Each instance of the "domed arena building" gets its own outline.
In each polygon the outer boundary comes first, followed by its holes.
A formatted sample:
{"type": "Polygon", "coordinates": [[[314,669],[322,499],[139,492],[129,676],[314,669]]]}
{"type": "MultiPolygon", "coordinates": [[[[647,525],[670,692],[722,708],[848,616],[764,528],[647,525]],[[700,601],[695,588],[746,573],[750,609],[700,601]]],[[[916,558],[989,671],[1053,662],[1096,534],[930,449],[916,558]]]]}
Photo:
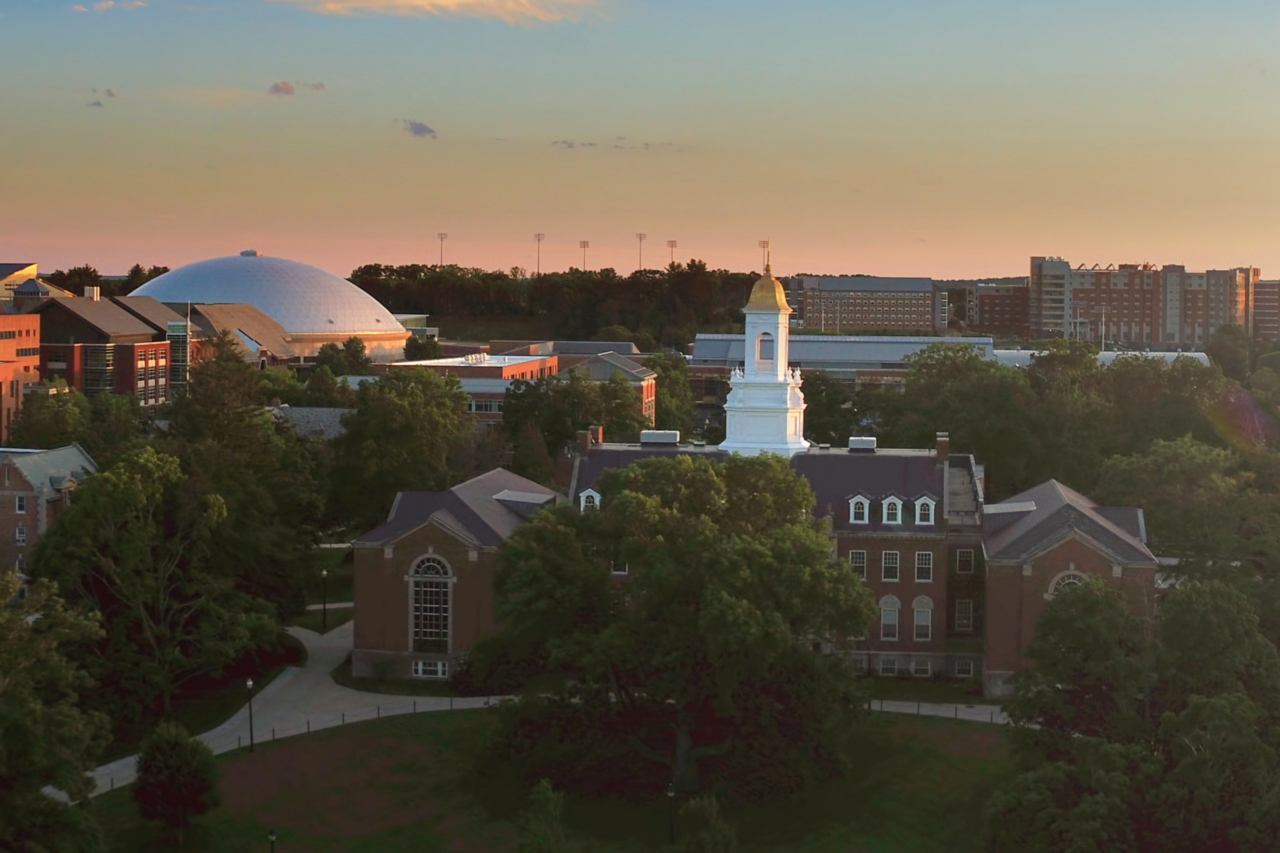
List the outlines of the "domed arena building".
{"type": "Polygon", "coordinates": [[[380,303],[353,284],[321,269],[289,260],[262,256],[256,251],[244,251],[238,255],[194,263],[161,275],[134,291],[133,296],[149,296],[177,310],[187,304],[248,304],[277,322],[286,332],[294,354],[306,357],[314,356],[325,343],[341,344],[353,336],[363,339],[369,357],[378,362],[399,361],[403,356],[403,348],[410,333],[380,303]]]}

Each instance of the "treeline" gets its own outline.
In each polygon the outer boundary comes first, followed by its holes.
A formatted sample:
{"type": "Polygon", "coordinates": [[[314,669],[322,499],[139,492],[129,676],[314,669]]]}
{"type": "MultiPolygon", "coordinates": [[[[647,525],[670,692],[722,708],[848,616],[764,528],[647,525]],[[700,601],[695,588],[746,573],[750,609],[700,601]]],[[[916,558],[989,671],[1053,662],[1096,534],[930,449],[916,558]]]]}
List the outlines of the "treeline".
{"type": "Polygon", "coordinates": [[[87,286],[99,287],[103,296],[126,296],[151,280],[170,271],[170,267],[162,266],[145,267],[140,264],[134,264],[129,270],[124,278],[106,278],[93,266],[85,265],[64,270],[58,270],[41,276],[44,280],[55,286],[79,296],[83,296],[87,286]]]}
{"type": "Polygon", "coordinates": [[[590,341],[611,326],[650,336],[661,346],[685,346],[700,332],[729,330],[742,322],[741,308],[759,274],[709,270],[703,261],[692,260],[686,265],[676,263],[663,270],[639,270],[625,277],[610,269],[587,271],[574,269],[561,273],[546,273],[532,279],[518,269],[506,272],[452,266],[407,265],[403,266],[365,265],[352,272],[350,280],[395,313],[421,313],[449,317],[547,316],[553,319],[555,337],[590,341]]]}

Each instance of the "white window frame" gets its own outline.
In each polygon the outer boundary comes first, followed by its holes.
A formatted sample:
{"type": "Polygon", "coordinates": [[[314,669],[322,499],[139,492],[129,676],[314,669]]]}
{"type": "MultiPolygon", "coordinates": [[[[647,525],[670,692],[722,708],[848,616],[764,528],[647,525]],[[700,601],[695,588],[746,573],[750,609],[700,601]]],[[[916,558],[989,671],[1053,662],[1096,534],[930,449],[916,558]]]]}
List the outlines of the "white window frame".
{"type": "Polygon", "coordinates": [[[916,656],[912,662],[912,675],[916,677],[930,677],[932,674],[932,669],[931,660],[926,657],[916,656]]]}
{"type": "Polygon", "coordinates": [[[901,570],[901,554],[897,551],[883,551],[881,556],[882,558],[882,581],[885,582],[895,583],[900,582],[901,570]],[[889,562],[889,558],[892,554],[894,574],[892,578],[888,576],[889,562]]]}
{"type": "Polygon", "coordinates": [[[27,542],[27,533],[25,525],[17,525],[15,532],[15,540],[17,545],[24,546],[27,542]]]}
{"type": "Polygon", "coordinates": [[[866,498],[861,496],[857,496],[849,500],[849,523],[863,525],[870,523],[870,501],[866,498]],[[861,519],[857,516],[861,510],[861,519]]]}
{"type": "Polygon", "coordinates": [[[886,499],[882,502],[882,523],[889,524],[898,525],[902,523],[902,501],[894,496],[886,499]],[[890,512],[891,508],[893,517],[890,519],[890,512]]]}
{"type": "Polygon", "coordinates": [[[974,601],[971,599],[958,599],[956,602],[956,612],[955,623],[957,632],[972,632],[974,621],[974,601]],[[967,610],[967,614],[962,619],[962,615],[967,610]]]}
{"type": "Polygon", "coordinates": [[[973,678],[975,671],[973,661],[969,659],[961,659],[955,661],[955,666],[954,668],[956,677],[967,678],[973,678]]]}
{"type": "Polygon", "coordinates": [[[449,675],[449,661],[439,661],[413,660],[412,665],[412,673],[414,678],[435,679],[447,679],[449,675]]]}
{"type": "Polygon", "coordinates": [[[596,510],[600,509],[601,497],[599,493],[592,489],[586,489],[580,493],[579,500],[581,513],[589,509],[596,510]]]}
{"type": "Polygon", "coordinates": [[[879,602],[880,616],[880,640],[887,642],[897,642],[900,635],[899,626],[901,609],[899,600],[893,595],[882,597],[879,602]]]}
{"type": "Polygon", "coordinates": [[[867,576],[867,552],[864,550],[853,550],[848,553],[848,558],[851,566],[859,577],[865,580],[867,576]]]}
{"type": "MultiPolygon", "coordinates": [[[[451,652],[454,621],[453,589],[457,578],[448,562],[434,552],[416,558],[406,579],[409,583],[408,617],[409,651],[426,651],[417,647],[418,640],[442,642],[444,653],[451,652]],[[435,618],[443,624],[443,637],[417,636],[428,632],[430,609],[436,607],[435,618]],[[433,593],[439,598],[430,598],[433,593]]],[[[433,628],[433,632],[439,632],[440,628],[433,628]]]]}
{"type": "Polygon", "coordinates": [[[933,583],[933,553],[930,551],[917,551],[915,554],[915,582],[920,583],[933,583]],[[922,570],[927,570],[927,577],[922,578],[921,575],[922,570]]]}
{"type": "Polygon", "coordinates": [[[880,655],[878,662],[878,669],[880,676],[888,675],[895,676],[898,674],[897,655],[880,655]]]}
{"type": "Polygon", "coordinates": [[[975,549],[958,549],[956,552],[956,568],[957,574],[970,575],[974,573],[975,569],[975,549]],[[966,562],[965,555],[967,555],[967,570],[965,567],[966,562]]]}
{"type": "Polygon", "coordinates": [[[1071,586],[1075,586],[1087,581],[1087,575],[1076,570],[1073,563],[1072,568],[1058,574],[1050,582],[1044,596],[1046,600],[1054,598],[1058,594],[1071,586]]]}
{"type": "Polygon", "coordinates": [[[913,602],[912,606],[913,612],[913,642],[928,642],[932,640],[932,625],[933,603],[931,599],[926,596],[918,596],[913,602]]]}
{"type": "Polygon", "coordinates": [[[26,514],[26,496],[18,495],[15,499],[15,510],[16,514],[26,514]]]}
{"type": "Polygon", "coordinates": [[[921,526],[931,526],[935,524],[936,514],[936,503],[932,498],[922,497],[916,501],[915,507],[916,511],[916,525],[921,526]],[[928,514],[928,519],[923,518],[926,510],[928,514]]]}
{"type": "Polygon", "coordinates": [[[627,576],[629,573],[629,563],[624,561],[610,561],[610,574],[614,576],[627,576]]]}

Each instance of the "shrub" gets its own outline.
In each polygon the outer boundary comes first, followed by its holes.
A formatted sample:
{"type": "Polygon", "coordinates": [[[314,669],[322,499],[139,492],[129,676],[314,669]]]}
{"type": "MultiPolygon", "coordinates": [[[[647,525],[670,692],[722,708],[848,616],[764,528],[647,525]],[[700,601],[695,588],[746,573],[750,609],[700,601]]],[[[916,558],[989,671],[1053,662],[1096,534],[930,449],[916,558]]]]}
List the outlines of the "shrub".
{"type": "Polygon", "coordinates": [[[166,829],[177,830],[180,842],[183,830],[195,819],[221,803],[217,787],[217,770],[212,752],[203,742],[193,739],[183,726],[174,722],[163,722],[143,741],[138,761],[137,781],[132,791],[142,817],[162,824],[166,829]]]}

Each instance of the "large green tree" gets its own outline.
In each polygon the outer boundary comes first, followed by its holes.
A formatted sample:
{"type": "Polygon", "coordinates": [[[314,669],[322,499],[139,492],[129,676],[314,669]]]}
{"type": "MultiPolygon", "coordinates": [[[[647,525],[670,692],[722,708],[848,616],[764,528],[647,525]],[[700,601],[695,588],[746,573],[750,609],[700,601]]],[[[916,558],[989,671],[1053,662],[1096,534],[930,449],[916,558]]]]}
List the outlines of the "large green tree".
{"type": "Polygon", "coordinates": [[[0,573],[0,614],[0,780],[0,849],[22,853],[95,853],[103,848],[100,832],[88,813],[47,795],[43,790],[50,785],[77,801],[90,795],[93,783],[88,775],[106,741],[107,719],[97,712],[82,710],[94,687],[86,674],[73,663],[67,651],[79,644],[95,642],[102,632],[97,620],[70,612],[47,582],[37,583],[25,601],[14,600],[19,585],[13,573],[0,573]]]}
{"type": "Polygon", "coordinates": [[[814,442],[842,446],[856,430],[857,416],[852,393],[847,385],[824,371],[818,370],[805,370],[803,374],[802,389],[806,406],[804,425],[805,437],[814,442]]]}
{"type": "Polygon", "coordinates": [[[859,707],[854,678],[840,659],[811,651],[813,642],[860,634],[871,616],[870,596],[846,562],[834,559],[824,525],[810,518],[814,495],[781,457],[732,458],[719,462],[689,456],[646,460],[607,475],[600,484],[603,509],[582,513],[568,506],[544,512],[520,529],[503,547],[495,583],[500,634],[494,645],[509,658],[531,658],[567,676],[570,685],[549,698],[526,698],[512,742],[546,736],[533,752],[543,754],[557,743],[566,751],[558,762],[520,754],[529,769],[569,785],[623,786],[636,760],[649,759],[666,768],[680,791],[700,788],[699,761],[715,758],[719,781],[749,792],[799,785],[808,775],[837,768],[859,707]],[[562,741],[569,719],[583,730],[573,741],[562,741]],[[577,774],[566,772],[575,762],[587,769],[577,774]]]}
{"type": "Polygon", "coordinates": [[[687,360],[678,352],[662,352],[649,357],[646,365],[656,373],[656,404],[655,425],[657,429],[681,431],[682,435],[690,435],[695,427],[695,401],[689,381],[687,360]]]}
{"type": "Polygon", "coordinates": [[[8,442],[10,446],[28,448],[52,448],[66,446],[84,438],[90,427],[90,405],[88,399],[78,392],[67,388],[65,383],[55,383],[53,394],[28,395],[16,420],[8,442]]]}
{"type": "Polygon", "coordinates": [[[162,722],[142,743],[137,762],[137,780],[132,789],[132,795],[142,818],[160,823],[169,830],[176,830],[181,845],[183,831],[198,817],[220,804],[217,769],[213,753],[205,743],[192,737],[182,725],[175,722],[162,722]]]}

